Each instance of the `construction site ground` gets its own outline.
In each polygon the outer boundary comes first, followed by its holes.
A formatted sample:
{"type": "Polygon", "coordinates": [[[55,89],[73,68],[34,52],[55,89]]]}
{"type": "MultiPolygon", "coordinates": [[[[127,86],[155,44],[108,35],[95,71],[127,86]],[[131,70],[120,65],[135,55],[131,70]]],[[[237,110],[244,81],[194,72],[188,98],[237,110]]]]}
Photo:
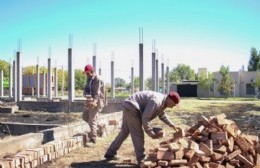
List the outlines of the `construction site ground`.
{"type": "MultiPolygon", "coordinates": [[[[197,122],[197,121],[201,115],[208,117],[223,113],[225,113],[227,117],[226,118],[234,121],[242,132],[242,133],[247,134],[260,136],[260,101],[254,100],[219,100],[209,100],[187,99],[182,99],[180,106],[165,110],[176,125],[183,128],[188,127],[197,122]]],[[[105,162],[103,157],[106,151],[106,150],[117,134],[116,132],[115,134],[99,138],[95,146],[91,147],[83,147],[78,150],[72,152],[63,157],[50,162],[48,162],[37,167],[38,168],[59,168],[70,167],[74,168],[89,167],[136,167],[136,161],[132,142],[130,137],[124,142],[118,152],[120,159],[116,161],[105,162]],[[123,163],[126,158],[131,159],[131,163],[123,163]]],[[[67,124],[81,120],[81,113],[59,113],[37,112],[19,111],[18,113],[10,114],[0,114],[0,122],[12,122],[35,123],[62,124],[67,124]]],[[[145,148],[147,152],[151,148],[158,147],[159,142],[172,136],[173,131],[156,118],[152,123],[155,126],[160,126],[165,129],[166,135],[164,138],[156,140],[152,139],[145,134],[145,148]]]]}

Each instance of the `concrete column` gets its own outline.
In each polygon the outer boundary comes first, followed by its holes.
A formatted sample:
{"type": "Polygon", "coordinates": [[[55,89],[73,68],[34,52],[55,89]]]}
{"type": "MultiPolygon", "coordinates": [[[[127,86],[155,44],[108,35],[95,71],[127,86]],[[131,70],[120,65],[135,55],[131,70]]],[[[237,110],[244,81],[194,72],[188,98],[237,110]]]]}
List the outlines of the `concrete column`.
{"type": "Polygon", "coordinates": [[[56,66],[54,69],[54,90],[55,88],[54,92],[54,96],[57,97],[58,97],[58,71],[56,66]]]}
{"type": "Polygon", "coordinates": [[[36,97],[39,98],[40,96],[40,69],[38,63],[36,66],[36,97]]]}
{"type": "Polygon", "coordinates": [[[169,93],[170,89],[169,82],[169,66],[167,66],[166,69],[166,91],[167,89],[166,93],[169,93]]]}
{"type": "Polygon", "coordinates": [[[99,68],[99,76],[103,75],[102,74],[101,68],[99,68]]]}
{"type": "Polygon", "coordinates": [[[3,82],[4,78],[3,74],[4,75],[2,68],[0,71],[0,97],[3,97],[4,95],[4,86],[3,88],[4,80],[3,82]]]}
{"type": "Polygon", "coordinates": [[[17,52],[16,64],[17,66],[17,102],[21,101],[22,99],[22,74],[21,61],[21,57],[20,52],[17,52]]]}
{"type": "Polygon", "coordinates": [[[144,68],[143,61],[143,29],[141,28],[139,28],[139,42],[140,40],[139,47],[139,91],[143,91],[144,89],[144,75],[143,66],[144,68]]]}
{"type": "Polygon", "coordinates": [[[69,48],[68,51],[68,98],[69,102],[73,102],[74,100],[75,91],[74,82],[75,84],[74,73],[73,65],[72,54],[72,48],[69,48]]]}
{"type": "Polygon", "coordinates": [[[96,68],[96,44],[93,44],[93,61],[92,59],[93,63],[92,64],[95,71],[96,73],[97,68],[96,70],[97,66],[96,68]]]}
{"type": "Polygon", "coordinates": [[[134,93],[134,69],[135,68],[131,67],[131,93],[134,93]]]}
{"type": "Polygon", "coordinates": [[[64,96],[64,69],[62,65],[62,84],[61,88],[62,96],[64,96]]]}
{"type": "Polygon", "coordinates": [[[11,63],[9,66],[9,97],[11,98],[13,95],[13,89],[12,91],[13,87],[13,69],[11,63]]]}
{"type": "Polygon", "coordinates": [[[111,98],[115,98],[115,89],[114,74],[114,61],[111,61],[111,98]]]}
{"type": "Polygon", "coordinates": [[[42,85],[42,92],[43,92],[42,96],[45,97],[46,95],[46,74],[47,73],[43,72],[42,83],[41,81],[42,85]]]}
{"type": "Polygon", "coordinates": [[[159,92],[159,65],[158,58],[156,58],[156,91],[159,92]]]}
{"type": "Polygon", "coordinates": [[[164,64],[162,61],[161,66],[161,76],[162,88],[162,92],[164,95],[165,91],[165,82],[164,69],[164,64]]]}
{"type": "Polygon", "coordinates": [[[52,71],[51,58],[48,58],[48,91],[47,89],[48,93],[48,99],[49,101],[52,100],[52,71]]]}
{"type": "Polygon", "coordinates": [[[17,102],[17,71],[16,62],[14,59],[13,64],[13,82],[14,80],[13,85],[13,97],[15,102],[17,102]]]}
{"type": "Polygon", "coordinates": [[[152,91],[156,91],[156,57],[154,51],[152,54],[152,91]]]}

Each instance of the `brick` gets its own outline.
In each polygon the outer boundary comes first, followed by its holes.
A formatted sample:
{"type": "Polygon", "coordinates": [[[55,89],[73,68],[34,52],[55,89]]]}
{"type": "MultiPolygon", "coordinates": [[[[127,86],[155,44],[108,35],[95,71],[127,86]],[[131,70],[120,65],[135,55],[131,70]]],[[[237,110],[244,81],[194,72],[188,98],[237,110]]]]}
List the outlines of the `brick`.
{"type": "Polygon", "coordinates": [[[256,165],[259,166],[260,166],[260,154],[257,154],[256,157],[255,161],[256,159],[256,165]]]}
{"type": "Polygon", "coordinates": [[[197,136],[201,134],[201,133],[205,128],[205,126],[201,125],[193,134],[193,136],[197,136]]]}
{"type": "Polygon", "coordinates": [[[176,151],[175,154],[175,159],[180,160],[182,159],[184,155],[184,151],[182,150],[178,150],[180,151],[176,151]]]}
{"type": "Polygon", "coordinates": [[[200,123],[206,127],[208,127],[210,124],[209,119],[203,115],[201,115],[199,120],[199,124],[200,123]]]}
{"type": "Polygon", "coordinates": [[[229,152],[233,152],[234,148],[234,138],[232,137],[230,137],[228,141],[229,141],[229,146],[228,144],[227,151],[229,152]]]}
{"type": "Polygon", "coordinates": [[[216,140],[228,140],[227,132],[212,132],[211,134],[211,138],[213,141],[216,140]]]}
{"type": "Polygon", "coordinates": [[[175,142],[171,143],[165,144],[160,145],[160,147],[166,148],[172,151],[176,151],[180,150],[181,146],[180,148],[180,145],[175,142]]]}
{"type": "Polygon", "coordinates": [[[35,158],[38,158],[44,155],[44,151],[43,148],[33,148],[25,150],[27,151],[31,151],[35,153],[35,158]]]}
{"type": "Polygon", "coordinates": [[[239,150],[236,150],[228,155],[225,159],[225,160],[229,161],[236,157],[237,155],[241,153],[241,150],[237,149],[239,150]]]}
{"type": "Polygon", "coordinates": [[[195,150],[189,149],[185,149],[184,152],[184,156],[189,159],[190,159],[194,156],[195,152],[195,150]]]}
{"type": "Polygon", "coordinates": [[[223,145],[213,145],[213,151],[216,152],[223,154],[227,152],[227,147],[223,145]]]}
{"type": "Polygon", "coordinates": [[[214,153],[213,152],[205,143],[201,142],[200,141],[199,148],[200,150],[204,152],[206,156],[210,156],[214,153]]]}
{"type": "Polygon", "coordinates": [[[119,121],[115,120],[109,120],[109,125],[119,125],[119,121]]]}
{"type": "Polygon", "coordinates": [[[246,139],[251,145],[257,145],[259,143],[259,139],[258,136],[252,135],[248,135],[242,134],[242,137],[246,139]]]}
{"type": "Polygon", "coordinates": [[[157,162],[157,153],[155,152],[153,153],[148,153],[148,159],[155,162],[156,160],[157,162]]]}
{"type": "Polygon", "coordinates": [[[195,141],[189,140],[188,143],[188,148],[191,149],[198,150],[199,148],[198,142],[197,144],[195,141]]]}
{"type": "Polygon", "coordinates": [[[140,168],[148,168],[152,167],[153,163],[152,161],[145,161],[140,163],[140,168]]]}
{"type": "Polygon", "coordinates": [[[187,160],[186,159],[176,160],[178,159],[169,161],[169,166],[179,166],[187,164],[187,160]]]}
{"type": "Polygon", "coordinates": [[[209,167],[212,168],[225,168],[225,166],[212,162],[209,162],[209,167]]]}
{"type": "Polygon", "coordinates": [[[15,167],[15,163],[9,160],[1,159],[0,162],[0,167],[5,168],[14,168],[15,167]]]}
{"type": "Polygon", "coordinates": [[[201,164],[198,162],[195,164],[195,168],[203,168],[201,164]]]}
{"type": "Polygon", "coordinates": [[[253,167],[255,165],[253,163],[248,160],[243,156],[240,154],[239,154],[235,157],[249,167],[253,167]]]}
{"type": "Polygon", "coordinates": [[[161,160],[156,163],[160,166],[168,166],[168,161],[165,161],[161,160]]]}
{"type": "Polygon", "coordinates": [[[200,156],[199,159],[200,162],[203,163],[208,163],[211,159],[211,157],[204,156],[200,156]]]}
{"type": "Polygon", "coordinates": [[[160,151],[160,149],[157,153],[157,159],[160,160],[170,160],[174,159],[174,156],[172,152],[170,151],[160,151]]]}
{"type": "Polygon", "coordinates": [[[208,139],[205,143],[212,152],[213,150],[213,141],[209,139],[209,141],[208,139]]]}
{"type": "Polygon", "coordinates": [[[220,153],[214,152],[213,151],[213,156],[212,154],[211,159],[214,161],[218,161],[222,159],[224,158],[222,157],[226,156],[220,153]]]}
{"type": "Polygon", "coordinates": [[[199,158],[198,156],[194,155],[189,161],[187,164],[187,166],[191,167],[192,166],[193,166],[198,162],[199,158]]]}
{"type": "Polygon", "coordinates": [[[31,161],[35,159],[36,159],[35,154],[34,152],[28,151],[23,151],[16,154],[21,155],[22,155],[26,157],[25,160],[26,163],[27,161],[27,159],[29,163],[31,161]]]}
{"type": "Polygon", "coordinates": [[[38,160],[32,160],[30,163],[29,161],[31,168],[37,167],[35,166],[38,166],[38,160]]]}
{"type": "Polygon", "coordinates": [[[178,140],[180,141],[178,141],[181,145],[183,148],[188,148],[189,143],[188,142],[189,140],[185,137],[182,138],[178,140]]]}
{"type": "Polygon", "coordinates": [[[231,127],[231,125],[226,125],[225,127],[224,125],[224,130],[227,131],[228,135],[232,136],[234,139],[237,135],[237,134],[234,129],[234,128],[231,127]]]}
{"type": "Polygon", "coordinates": [[[226,168],[234,168],[236,167],[228,163],[226,163],[226,168]]]}
{"type": "Polygon", "coordinates": [[[247,141],[241,136],[237,136],[234,140],[235,140],[236,144],[240,147],[241,151],[246,152],[250,149],[250,147],[247,141]]]}

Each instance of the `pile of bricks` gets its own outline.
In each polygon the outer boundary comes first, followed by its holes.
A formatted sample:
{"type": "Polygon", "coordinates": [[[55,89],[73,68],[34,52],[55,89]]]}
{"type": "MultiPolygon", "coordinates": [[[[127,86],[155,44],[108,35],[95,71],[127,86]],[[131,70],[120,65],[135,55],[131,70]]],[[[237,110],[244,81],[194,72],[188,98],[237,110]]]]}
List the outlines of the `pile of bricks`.
{"type": "Polygon", "coordinates": [[[159,147],[149,150],[148,156],[140,165],[141,168],[147,168],[154,167],[159,168],[163,167],[200,168],[231,168],[244,167],[249,168],[256,167],[260,168],[260,146],[258,136],[243,134],[238,128],[235,122],[227,119],[226,118],[225,113],[207,118],[202,115],[200,121],[186,130],[179,129],[178,131],[173,133],[173,137],[167,140],[160,142],[159,147]]]}

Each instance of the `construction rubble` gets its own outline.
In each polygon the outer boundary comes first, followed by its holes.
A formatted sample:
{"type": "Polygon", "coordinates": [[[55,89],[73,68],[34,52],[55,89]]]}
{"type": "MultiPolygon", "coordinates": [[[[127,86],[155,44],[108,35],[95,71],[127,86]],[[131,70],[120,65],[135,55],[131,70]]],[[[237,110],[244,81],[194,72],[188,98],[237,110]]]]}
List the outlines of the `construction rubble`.
{"type": "Polygon", "coordinates": [[[196,124],[185,130],[180,129],[172,134],[174,135],[167,140],[160,142],[159,146],[153,149],[149,149],[148,157],[140,164],[140,168],[154,168],[169,167],[176,168],[174,167],[183,168],[236,168],[240,167],[245,168],[260,168],[260,145],[258,136],[254,135],[246,135],[241,132],[235,122],[227,119],[225,114],[219,114],[221,115],[212,116],[208,118],[201,116],[201,118],[196,124]]]}

